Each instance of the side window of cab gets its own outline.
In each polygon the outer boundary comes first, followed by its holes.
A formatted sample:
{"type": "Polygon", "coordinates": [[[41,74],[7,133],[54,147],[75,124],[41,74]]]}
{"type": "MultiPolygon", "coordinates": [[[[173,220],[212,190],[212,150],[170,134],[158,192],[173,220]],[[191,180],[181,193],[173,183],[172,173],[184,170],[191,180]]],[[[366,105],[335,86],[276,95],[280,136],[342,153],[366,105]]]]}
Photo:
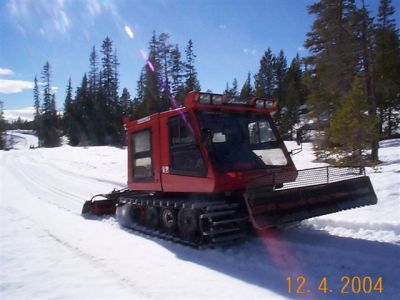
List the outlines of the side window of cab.
{"type": "Polygon", "coordinates": [[[170,174],[193,176],[206,176],[207,171],[205,163],[200,151],[199,146],[196,141],[189,117],[186,113],[180,116],[173,117],[168,120],[169,136],[170,162],[170,174]]]}
{"type": "Polygon", "coordinates": [[[149,128],[133,133],[132,134],[132,150],[133,157],[132,161],[133,165],[133,177],[135,181],[148,180],[153,179],[152,157],[151,150],[151,129],[149,128]]]}

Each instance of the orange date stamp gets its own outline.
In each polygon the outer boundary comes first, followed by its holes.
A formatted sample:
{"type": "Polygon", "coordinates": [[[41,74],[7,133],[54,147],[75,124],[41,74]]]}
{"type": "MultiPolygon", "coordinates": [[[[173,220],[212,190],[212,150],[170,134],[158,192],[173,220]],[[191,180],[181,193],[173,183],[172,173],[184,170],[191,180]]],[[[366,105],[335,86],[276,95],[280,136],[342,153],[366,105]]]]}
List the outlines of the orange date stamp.
{"type": "Polygon", "coordinates": [[[290,276],[286,277],[287,286],[287,290],[289,294],[304,294],[319,293],[328,294],[332,293],[347,294],[383,294],[383,281],[381,276],[374,278],[370,276],[349,276],[345,275],[340,277],[340,281],[339,288],[336,287],[336,289],[331,288],[330,282],[326,276],[322,277],[320,281],[312,286],[308,281],[306,277],[301,275],[296,276],[290,276]]]}

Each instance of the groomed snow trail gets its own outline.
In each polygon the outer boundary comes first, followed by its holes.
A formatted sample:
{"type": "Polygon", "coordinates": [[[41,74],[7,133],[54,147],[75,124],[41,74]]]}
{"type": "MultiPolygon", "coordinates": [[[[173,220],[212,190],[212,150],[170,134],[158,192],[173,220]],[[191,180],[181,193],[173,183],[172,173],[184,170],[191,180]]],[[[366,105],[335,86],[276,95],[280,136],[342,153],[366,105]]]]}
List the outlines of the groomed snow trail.
{"type": "MultiPolygon", "coordinates": [[[[199,250],[150,237],[120,228],[113,217],[89,220],[81,217],[80,212],[83,202],[94,194],[106,192],[123,187],[126,181],[125,167],[126,157],[125,150],[108,147],[74,148],[66,146],[53,149],[42,148],[29,150],[21,146],[19,150],[0,152],[1,165],[0,178],[0,299],[46,299],[51,298],[72,299],[126,298],[153,299],[361,299],[397,299],[400,292],[400,241],[399,198],[397,192],[400,188],[400,161],[397,155],[400,145],[398,140],[393,143],[386,142],[381,149],[385,162],[371,177],[378,196],[379,205],[339,213],[309,220],[294,228],[265,231],[258,236],[250,236],[244,243],[216,249],[199,250]],[[343,284],[340,280],[344,275],[376,278],[382,275],[384,294],[339,294],[343,284]],[[303,275],[307,280],[306,286],[310,293],[304,295],[288,294],[287,277],[292,275],[294,282],[297,275],[303,275]],[[324,276],[328,278],[328,284],[332,292],[325,295],[316,288],[324,276]]],[[[315,166],[309,146],[306,144],[305,152],[294,158],[302,164],[299,168],[315,166]]]]}

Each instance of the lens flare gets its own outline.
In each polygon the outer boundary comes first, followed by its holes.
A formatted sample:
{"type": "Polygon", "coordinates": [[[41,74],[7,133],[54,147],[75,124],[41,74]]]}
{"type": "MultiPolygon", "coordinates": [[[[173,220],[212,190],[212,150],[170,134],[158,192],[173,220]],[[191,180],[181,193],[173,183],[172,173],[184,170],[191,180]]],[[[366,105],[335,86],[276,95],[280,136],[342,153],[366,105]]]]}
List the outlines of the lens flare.
{"type": "Polygon", "coordinates": [[[142,49],[140,49],[140,52],[143,58],[143,59],[147,61],[148,57],[147,53],[142,49]]]}
{"type": "Polygon", "coordinates": [[[127,25],[125,26],[125,30],[129,37],[132,39],[134,38],[134,34],[131,28],[127,25]]]}
{"type": "Polygon", "coordinates": [[[147,64],[151,70],[153,73],[155,69],[153,65],[150,60],[147,60],[147,64]]]}

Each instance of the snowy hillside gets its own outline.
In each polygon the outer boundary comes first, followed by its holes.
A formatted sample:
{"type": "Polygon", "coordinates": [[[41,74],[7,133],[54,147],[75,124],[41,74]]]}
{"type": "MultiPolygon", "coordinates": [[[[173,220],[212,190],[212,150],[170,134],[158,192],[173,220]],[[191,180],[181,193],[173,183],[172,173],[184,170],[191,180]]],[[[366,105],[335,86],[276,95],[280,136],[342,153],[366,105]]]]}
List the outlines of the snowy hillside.
{"type": "MultiPolygon", "coordinates": [[[[378,198],[378,205],[355,209],[308,220],[295,227],[267,231],[257,236],[250,236],[242,243],[223,248],[200,250],[151,237],[120,228],[113,218],[88,220],[79,216],[83,202],[93,195],[124,187],[126,182],[126,150],[110,147],[75,148],[67,146],[51,149],[29,149],[31,145],[37,146],[37,138],[21,133],[12,133],[18,141],[13,150],[0,152],[0,299],[149,299],[381,299],[399,299],[400,290],[400,139],[381,142],[380,158],[384,163],[375,170],[367,169],[378,198]],[[362,291],[358,295],[351,292],[351,284],[344,288],[343,276],[371,277],[374,284],[382,276],[382,294],[375,290],[368,294],[362,291]],[[303,295],[295,293],[299,284],[295,281],[301,274],[307,280],[301,291],[308,292],[303,295]],[[317,288],[323,277],[327,278],[327,294],[317,288]],[[291,294],[288,291],[288,276],[292,282],[291,294]]],[[[315,162],[310,144],[305,144],[303,152],[293,157],[299,169],[323,165],[315,162]]],[[[289,149],[296,146],[288,142],[289,149]]]]}

